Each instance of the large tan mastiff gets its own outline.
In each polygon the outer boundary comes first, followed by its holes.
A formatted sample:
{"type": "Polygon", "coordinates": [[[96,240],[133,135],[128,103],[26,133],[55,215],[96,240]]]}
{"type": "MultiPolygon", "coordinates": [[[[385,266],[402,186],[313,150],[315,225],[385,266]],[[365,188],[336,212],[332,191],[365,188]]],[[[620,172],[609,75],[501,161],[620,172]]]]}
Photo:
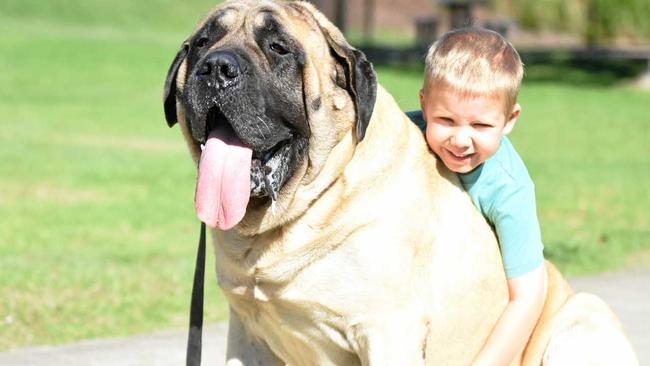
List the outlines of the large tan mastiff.
{"type": "MultiPolygon", "coordinates": [[[[165,86],[165,111],[168,125],[179,124],[198,170],[196,205],[199,217],[212,228],[218,281],[231,306],[227,365],[469,365],[483,344],[507,302],[507,288],[495,236],[455,178],[430,152],[420,131],[409,121],[389,94],[376,81],[375,73],[363,54],[347,43],[339,31],[307,2],[229,1],[212,10],[197,26],[172,62],[165,86]]],[[[586,294],[574,294],[555,268],[547,262],[547,298],[544,311],[524,353],[515,364],[534,365],[634,365],[638,363],[616,317],[599,298],[586,294]]]]}

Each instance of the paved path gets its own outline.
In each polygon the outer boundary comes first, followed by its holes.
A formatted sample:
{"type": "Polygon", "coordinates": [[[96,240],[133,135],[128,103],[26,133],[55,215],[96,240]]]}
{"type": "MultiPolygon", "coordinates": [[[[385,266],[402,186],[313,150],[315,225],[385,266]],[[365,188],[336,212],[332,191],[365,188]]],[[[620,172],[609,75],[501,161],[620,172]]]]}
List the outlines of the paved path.
{"type": "MultiPolygon", "coordinates": [[[[0,353],[0,366],[74,366],[78,365],[89,366],[156,366],[181,365],[185,362],[186,330],[156,333],[116,339],[103,339],[86,341],[55,347],[37,347],[25,348],[6,353],[0,353]]],[[[650,365],[650,269],[638,269],[620,273],[604,274],[593,277],[572,278],[570,281],[576,291],[587,291],[602,296],[620,317],[637,352],[641,365],[650,365]]],[[[225,335],[227,327],[224,323],[208,325],[203,337],[203,353],[204,365],[223,365],[226,339],[225,335]]]]}

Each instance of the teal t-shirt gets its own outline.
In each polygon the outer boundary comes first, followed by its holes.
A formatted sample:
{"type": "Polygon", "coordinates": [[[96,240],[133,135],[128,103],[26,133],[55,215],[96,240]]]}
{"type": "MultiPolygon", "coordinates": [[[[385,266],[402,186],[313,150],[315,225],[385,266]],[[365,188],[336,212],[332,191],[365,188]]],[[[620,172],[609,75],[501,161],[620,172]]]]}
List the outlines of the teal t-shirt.
{"type": "MultiPolygon", "coordinates": [[[[472,171],[465,174],[458,174],[463,186],[486,219],[494,228],[498,238],[506,276],[509,279],[523,275],[539,267],[543,261],[543,247],[539,225],[536,212],[534,185],[523,162],[508,139],[504,136],[496,153],[472,171]]],[[[426,123],[423,119],[420,111],[407,112],[408,116],[422,131],[426,131],[426,123]]]]}

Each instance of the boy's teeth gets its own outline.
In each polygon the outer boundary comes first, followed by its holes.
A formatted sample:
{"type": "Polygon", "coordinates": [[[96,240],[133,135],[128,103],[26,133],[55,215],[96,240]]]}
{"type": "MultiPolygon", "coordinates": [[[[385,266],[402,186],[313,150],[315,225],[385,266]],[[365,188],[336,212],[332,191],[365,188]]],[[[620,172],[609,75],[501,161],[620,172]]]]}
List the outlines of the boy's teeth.
{"type": "Polygon", "coordinates": [[[451,152],[452,154],[453,155],[458,158],[464,158],[470,155],[471,154],[457,154],[453,152],[451,152]]]}

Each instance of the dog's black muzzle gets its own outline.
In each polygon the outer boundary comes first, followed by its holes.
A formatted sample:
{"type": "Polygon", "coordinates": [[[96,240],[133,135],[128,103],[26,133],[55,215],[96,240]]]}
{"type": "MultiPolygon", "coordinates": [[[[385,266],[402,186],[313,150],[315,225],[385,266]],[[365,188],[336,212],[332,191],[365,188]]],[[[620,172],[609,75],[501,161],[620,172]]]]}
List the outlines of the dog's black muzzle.
{"type": "Polygon", "coordinates": [[[290,87],[286,77],[279,78],[273,73],[264,72],[241,50],[234,48],[222,48],[212,50],[198,59],[194,65],[189,62],[187,78],[180,100],[184,107],[190,131],[196,145],[204,144],[212,131],[227,132],[228,141],[234,141],[252,150],[251,173],[251,197],[277,199],[279,191],[292,175],[307,148],[308,134],[302,135],[298,126],[306,125],[302,89],[299,75],[296,75],[295,88],[290,87]]]}
{"type": "Polygon", "coordinates": [[[263,106],[256,98],[251,96],[259,95],[258,86],[246,72],[251,70],[246,61],[236,50],[227,48],[212,50],[196,61],[196,65],[190,66],[186,83],[181,99],[186,108],[190,130],[196,144],[204,144],[209,134],[218,124],[229,123],[237,131],[240,138],[248,145],[254,148],[259,144],[248,131],[247,124],[243,122],[246,109],[259,113],[263,106]]]}

